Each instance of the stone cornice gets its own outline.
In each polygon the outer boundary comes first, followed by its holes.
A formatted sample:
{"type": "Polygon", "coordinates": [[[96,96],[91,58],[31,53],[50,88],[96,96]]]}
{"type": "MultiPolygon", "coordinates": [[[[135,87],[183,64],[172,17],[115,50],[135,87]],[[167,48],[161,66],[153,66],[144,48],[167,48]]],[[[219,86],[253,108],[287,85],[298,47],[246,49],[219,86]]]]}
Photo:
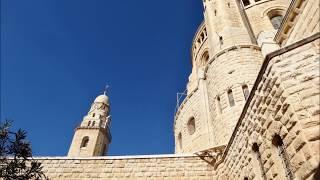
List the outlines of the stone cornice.
{"type": "Polygon", "coordinates": [[[275,42],[276,42],[281,46],[284,44],[289,36],[290,32],[291,33],[294,26],[294,23],[293,23],[296,19],[301,11],[299,11],[303,6],[302,7],[302,3],[307,2],[304,0],[292,0],[287,10],[279,29],[278,30],[274,38],[275,42]],[[300,8],[297,8],[298,7],[300,8]]]}
{"type": "Polygon", "coordinates": [[[38,160],[113,160],[132,159],[141,159],[160,158],[180,158],[199,157],[195,154],[190,153],[187,153],[183,154],[169,154],[151,155],[134,155],[116,156],[104,156],[86,157],[73,157],[61,156],[51,157],[43,156],[33,157],[33,159],[38,160]]]}

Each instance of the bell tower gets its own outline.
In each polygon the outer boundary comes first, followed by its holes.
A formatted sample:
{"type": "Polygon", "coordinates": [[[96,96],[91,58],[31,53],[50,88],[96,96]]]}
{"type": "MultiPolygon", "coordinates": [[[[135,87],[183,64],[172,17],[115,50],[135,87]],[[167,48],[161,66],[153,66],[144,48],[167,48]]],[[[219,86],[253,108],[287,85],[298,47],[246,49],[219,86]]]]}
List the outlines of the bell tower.
{"type": "Polygon", "coordinates": [[[110,124],[111,120],[110,111],[110,105],[108,95],[107,97],[105,92],[104,94],[100,95],[94,100],[88,113],[83,119],[79,127],[76,128],[75,133],[67,156],[74,157],[83,157],[102,156],[107,154],[109,144],[111,141],[110,124]]]}

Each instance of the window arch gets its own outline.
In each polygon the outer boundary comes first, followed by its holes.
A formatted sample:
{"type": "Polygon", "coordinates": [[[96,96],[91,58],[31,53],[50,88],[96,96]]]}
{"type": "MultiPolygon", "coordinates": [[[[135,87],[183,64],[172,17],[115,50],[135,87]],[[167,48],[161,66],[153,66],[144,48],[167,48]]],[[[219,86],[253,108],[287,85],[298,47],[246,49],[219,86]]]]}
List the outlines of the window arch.
{"type": "Polygon", "coordinates": [[[279,29],[283,19],[284,15],[284,11],[280,9],[274,9],[270,11],[267,14],[267,15],[269,18],[271,23],[275,30],[278,30],[279,29]]]}
{"type": "Polygon", "coordinates": [[[91,125],[91,121],[89,121],[88,124],[89,127],[91,125]]]}
{"type": "Polygon", "coordinates": [[[249,96],[249,89],[247,85],[243,85],[242,88],[243,94],[245,98],[245,100],[247,100],[249,96]]]}
{"type": "Polygon", "coordinates": [[[194,134],[196,129],[195,124],[195,120],[193,116],[192,118],[190,118],[187,124],[188,131],[190,135],[194,134]]]}
{"type": "Polygon", "coordinates": [[[203,66],[207,64],[209,60],[209,55],[208,51],[205,51],[201,57],[201,63],[203,66]]]}
{"type": "Polygon", "coordinates": [[[256,156],[257,161],[258,161],[261,173],[262,178],[265,180],[267,180],[267,179],[264,168],[261,156],[261,153],[259,149],[259,145],[257,143],[253,143],[252,148],[252,150],[256,156]]]}
{"type": "Polygon", "coordinates": [[[235,105],[235,103],[233,93],[231,89],[228,90],[228,95],[229,103],[231,107],[235,105]]]}
{"type": "Polygon", "coordinates": [[[84,148],[88,146],[89,141],[89,137],[87,136],[85,136],[82,140],[80,148],[84,148]]]}
{"type": "Polygon", "coordinates": [[[95,117],[95,113],[94,114],[93,112],[92,117],[95,117]]]}
{"type": "Polygon", "coordinates": [[[178,142],[179,148],[181,151],[182,147],[182,136],[181,131],[178,135],[178,142]]]}
{"type": "Polygon", "coordinates": [[[281,137],[277,134],[275,134],[272,140],[272,144],[278,149],[278,154],[281,160],[282,160],[282,164],[284,167],[285,173],[285,177],[286,175],[287,179],[292,180],[294,179],[294,177],[290,167],[290,162],[287,154],[286,149],[281,137]]]}
{"type": "Polygon", "coordinates": [[[95,121],[93,121],[92,124],[92,126],[95,126],[95,121]]]}

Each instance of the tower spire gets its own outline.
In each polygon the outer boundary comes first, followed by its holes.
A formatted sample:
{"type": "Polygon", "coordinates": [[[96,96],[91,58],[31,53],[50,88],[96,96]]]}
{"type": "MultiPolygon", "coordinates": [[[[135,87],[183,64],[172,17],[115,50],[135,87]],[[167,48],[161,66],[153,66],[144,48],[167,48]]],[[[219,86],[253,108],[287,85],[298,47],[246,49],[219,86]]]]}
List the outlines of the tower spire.
{"type": "Polygon", "coordinates": [[[69,150],[68,156],[73,157],[84,157],[101,156],[106,155],[111,139],[110,124],[111,120],[110,111],[110,104],[108,96],[106,95],[106,91],[109,86],[107,85],[104,90],[104,94],[96,97],[89,110],[87,114],[83,119],[79,127],[77,127],[69,150]]]}

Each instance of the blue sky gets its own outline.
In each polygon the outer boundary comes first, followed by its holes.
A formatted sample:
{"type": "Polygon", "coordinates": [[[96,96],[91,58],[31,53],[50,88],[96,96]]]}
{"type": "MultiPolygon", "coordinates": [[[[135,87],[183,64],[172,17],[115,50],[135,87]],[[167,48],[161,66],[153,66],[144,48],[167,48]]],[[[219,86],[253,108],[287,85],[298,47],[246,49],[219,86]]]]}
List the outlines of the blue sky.
{"type": "Polygon", "coordinates": [[[14,120],[14,128],[22,128],[28,131],[28,137],[32,144],[34,155],[43,156],[61,156],[66,155],[74,133],[74,129],[81,121],[84,115],[88,112],[90,105],[96,96],[102,93],[105,85],[110,84],[109,94],[111,105],[112,125],[111,130],[113,138],[108,155],[157,154],[174,153],[173,121],[176,102],[176,93],[184,91],[189,74],[191,70],[190,53],[191,41],[196,30],[203,18],[201,0],[163,0],[159,1],[141,0],[28,0],[1,0],[1,120],[8,118],[14,120]]]}

